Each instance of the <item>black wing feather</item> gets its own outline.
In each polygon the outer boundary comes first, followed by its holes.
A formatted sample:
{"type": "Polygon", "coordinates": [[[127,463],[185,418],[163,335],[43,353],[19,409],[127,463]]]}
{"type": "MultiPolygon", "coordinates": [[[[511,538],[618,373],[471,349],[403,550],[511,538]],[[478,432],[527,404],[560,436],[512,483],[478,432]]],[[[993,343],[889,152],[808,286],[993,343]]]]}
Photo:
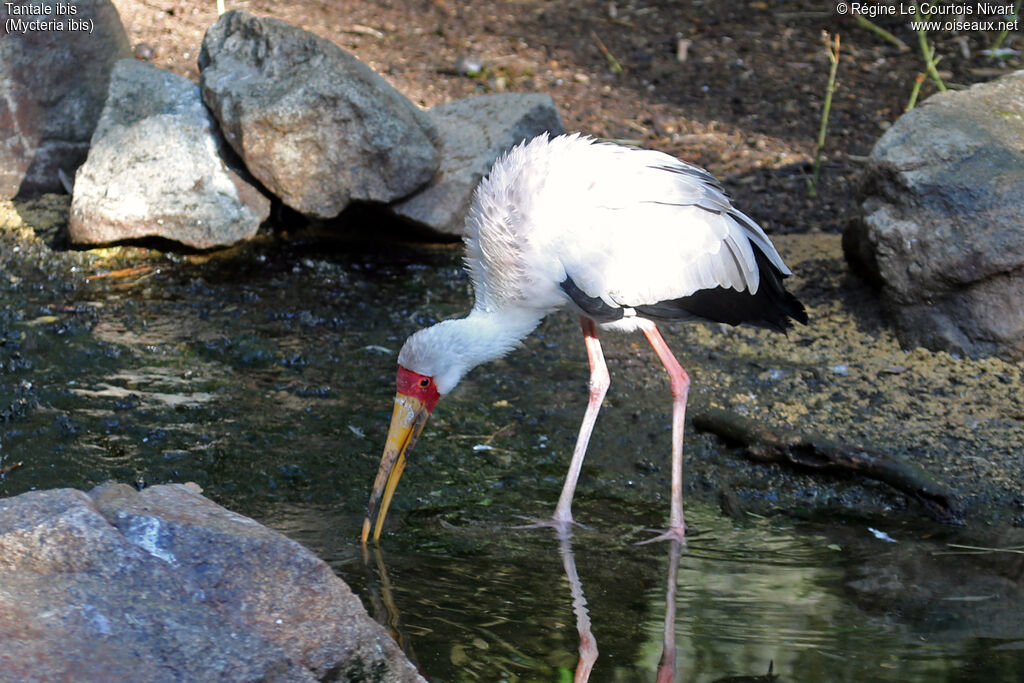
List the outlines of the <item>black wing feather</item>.
{"type": "Polygon", "coordinates": [[[571,278],[567,275],[566,279],[560,283],[560,286],[573,301],[585,314],[596,322],[614,322],[624,317],[625,311],[620,307],[611,306],[598,297],[591,297],[581,290],[571,278]]]}
{"type": "Polygon", "coordinates": [[[754,253],[759,275],[759,286],[756,293],[720,287],[700,290],[688,296],[647,305],[634,306],[638,315],[657,321],[662,320],[693,319],[737,325],[744,324],[783,332],[792,326],[792,319],[806,325],[808,320],[805,308],[795,296],[785,290],[782,281],[784,276],[755,245],[754,253]]]}
{"type": "MultiPolygon", "coordinates": [[[[724,323],[732,325],[745,324],[783,332],[792,326],[792,320],[805,324],[808,320],[804,305],[784,288],[782,281],[785,276],[773,265],[757,246],[753,245],[760,282],[757,293],[720,287],[700,290],[688,296],[650,304],[630,306],[638,316],[655,321],[699,321],[724,323]]],[[[585,315],[600,323],[621,320],[625,314],[624,308],[612,306],[600,298],[588,296],[568,275],[560,286],[585,315]]]]}

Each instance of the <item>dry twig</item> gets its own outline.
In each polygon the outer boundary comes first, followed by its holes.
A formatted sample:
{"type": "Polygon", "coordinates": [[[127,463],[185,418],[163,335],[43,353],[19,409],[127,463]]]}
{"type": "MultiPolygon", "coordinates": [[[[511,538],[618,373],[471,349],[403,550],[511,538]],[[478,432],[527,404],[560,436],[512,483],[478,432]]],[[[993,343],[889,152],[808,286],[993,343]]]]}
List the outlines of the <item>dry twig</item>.
{"type": "Polygon", "coordinates": [[[862,27],[874,33],[885,40],[896,46],[901,54],[910,51],[910,47],[906,43],[890,32],[859,14],[855,14],[854,17],[856,22],[862,27]]]}
{"type": "Polygon", "coordinates": [[[138,267],[131,267],[87,276],[85,280],[93,280],[105,278],[112,278],[116,279],[130,277],[138,275],[144,275],[153,270],[153,266],[140,266],[138,267]]]}
{"type": "Polygon", "coordinates": [[[596,44],[608,62],[610,70],[617,75],[623,73],[623,68],[620,63],[602,42],[597,33],[592,31],[592,36],[596,44]]]}
{"type": "Polygon", "coordinates": [[[697,429],[714,433],[730,441],[745,445],[745,455],[753,461],[782,463],[823,472],[858,474],[887,484],[919,501],[934,519],[949,523],[962,523],[963,510],[957,495],[938,483],[926,472],[892,454],[855,445],[837,443],[816,435],[804,435],[777,431],[726,410],[712,408],[694,418],[694,425],[697,429]]]}
{"type": "Polygon", "coordinates": [[[0,476],[3,476],[12,471],[23,466],[23,461],[19,461],[14,463],[0,467],[0,476]]]}

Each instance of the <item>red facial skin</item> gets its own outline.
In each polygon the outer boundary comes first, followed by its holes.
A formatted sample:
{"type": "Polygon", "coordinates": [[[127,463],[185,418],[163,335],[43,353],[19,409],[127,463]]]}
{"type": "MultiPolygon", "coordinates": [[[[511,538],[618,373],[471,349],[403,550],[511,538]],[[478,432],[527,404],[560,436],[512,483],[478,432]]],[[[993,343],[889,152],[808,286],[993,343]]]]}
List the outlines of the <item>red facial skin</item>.
{"type": "Polygon", "coordinates": [[[415,398],[421,402],[428,412],[432,411],[439,399],[440,395],[432,378],[414,372],[399,365],[396,383],[398,393],[415,398]]]}

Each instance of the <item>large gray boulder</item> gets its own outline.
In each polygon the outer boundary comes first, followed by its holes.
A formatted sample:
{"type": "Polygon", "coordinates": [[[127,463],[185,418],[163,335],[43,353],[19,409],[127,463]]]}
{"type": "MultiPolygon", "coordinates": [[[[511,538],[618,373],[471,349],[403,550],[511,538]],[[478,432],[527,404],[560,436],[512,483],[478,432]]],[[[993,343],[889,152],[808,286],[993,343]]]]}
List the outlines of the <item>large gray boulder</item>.
{"type": "Polygon", "coordinates": [[[563,133],[564,127],[553,99],[547,94],[498,93],[465,98],[434,107],[427,112],[437,126],[440,136],[441,168],[429,185],[412,196],[392,205],[392,210],[404,218],[448,236],[462,237],[466,215],[475,188],[501,154],[517,144],[546,132],[556,136],[563,133]]]}
{"type": "Polygon", "coordinates": [[[70,489],[30,492],[0,503],[0,681],[317,681],[423,681],[388,634],[368,616],[359,601],[327,565],[297,543],[251,520],[212,503],[187,485],[164,485],[138,491],[128,486],[110,484],[87,493],[70,489]]]}
{"type": "Polygon", "coordinates": [[[847,259],[881,286],[883,299],[902,344],[976,356],[996,354],[1013,359],[1024,358],[1024,70],[963,91],[939,93],[898,120],[876,144],[867,167],[862,220],[850,224],[843,238],[847,259]]]}
{"type": "Polygon", "coordinates": [[[0,3],[0,22],[6,35],[0,39],[0,198],[8,199],[17,195],[30,196],[46,192],[63,192],[59,171],[70,178],[84,160],[106,97],[111,69],[117,60],[131,56],[126,35],[116,10],[110,0],[80,0],[70,4],[65,0],[34,0],[30,3],[0,3]],[[74,17],[56,12],[70,6],[76,9],[74,17]],[[43,24],[39,21],[61,22],[57,25],[43,24]]]}
{"type": "Polygon", "coordinates": [[[427,115],[359,60],[327,40],[274,18],[256,18],[242,10],[225,13],[205,34],[199,59],[203,98],[219,120],[226,137],[253,175],[286,204],[309,217],[333,218],[353,200],[389,202],[409,194],[430,180],[439,166],[435,127],[427,115]]]}
{"type": "Polygon", "coordinates": [[[202,102],[198,87],[183,77],[140,61],[129,59],[118,62],[113,71],[108,98],[86,161],[78,170],[75,180],[69,225],[70,240],[79,244],[102,244],[146,237],[160,237],[201,249],[225,246],[252,237],[269,214],[270,201],[241,175],[224,164],[224,156],[233,154],[216,129],[216,124],[202,102]]]}

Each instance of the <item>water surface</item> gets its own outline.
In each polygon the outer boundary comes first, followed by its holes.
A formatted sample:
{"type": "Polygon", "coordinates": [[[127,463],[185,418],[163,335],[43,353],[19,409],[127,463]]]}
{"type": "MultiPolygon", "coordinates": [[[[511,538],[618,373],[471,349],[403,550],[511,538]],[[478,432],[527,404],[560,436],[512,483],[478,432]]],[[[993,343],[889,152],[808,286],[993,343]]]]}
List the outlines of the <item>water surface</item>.
{"type": "MultiPolygon", "coordinates": [[[[948,544],[973,539],[973,531],[913,523],[913,509],[879,515],[894,495],[873,484],[811,481],[775,468],[752,468],[707,435],[687,435],[688,545],[680,551],[674,582],[669,544],[634,545],[667,518],[668,400],[661,373],[628,337],[605,341],[613,383],[581,482],[574,514],[587,525],[562,544],[551,530],[510,528],[553,511],[585,399],[586,361],[573,318],[556,314],[512,356],[475,371],[436,411],[407,467],[380,546],[364,558],[357,539],[391,408],[395,355],[406,335],[423,325],[466,311],[470,298],[457,249],[355,248],[326,258],[298,243],[282,253],[218,259],[154,259],[139,273],[63,284],[59,266],[6,265],[0,314],[0,466],[16,466],[0,478],[2,495],[58,486],[89,487],[110,480],[142,485],[194,480],[217,502],[250,515],[303,542],[332,564],[432,681],[571,681],[587,621],[598,651],[591,681],[653,681],[663,656],[669,588],[676,585],[672,624],[677,681],[703,681],[775,673],[782,681],[1016,681],[1024,664],[1020,569],[1013,552],[965,555],[948,544]],[[751,514],[742,503],[772,501],[782,487],[804,492],[809,507],[780,506],[770,517],[751,514]],[[729,518],[714,504],[722,491],[736,492],[742,508],[729,518]],[[873,505],[863,517],[854,515],[860,500],[873,505]]],[[[794,371],[749,369],[751,401],[772,393],[772,379],[794,371]]],[[[716,367],[745,366],[719,349],[712,355],[680,354],[716,367]]],[[[703,383],[693,393],[697,407],[723,390],[703,383]]],[[[669,340],[686,348],[699,339],[682,330],[669,340]]]]}

